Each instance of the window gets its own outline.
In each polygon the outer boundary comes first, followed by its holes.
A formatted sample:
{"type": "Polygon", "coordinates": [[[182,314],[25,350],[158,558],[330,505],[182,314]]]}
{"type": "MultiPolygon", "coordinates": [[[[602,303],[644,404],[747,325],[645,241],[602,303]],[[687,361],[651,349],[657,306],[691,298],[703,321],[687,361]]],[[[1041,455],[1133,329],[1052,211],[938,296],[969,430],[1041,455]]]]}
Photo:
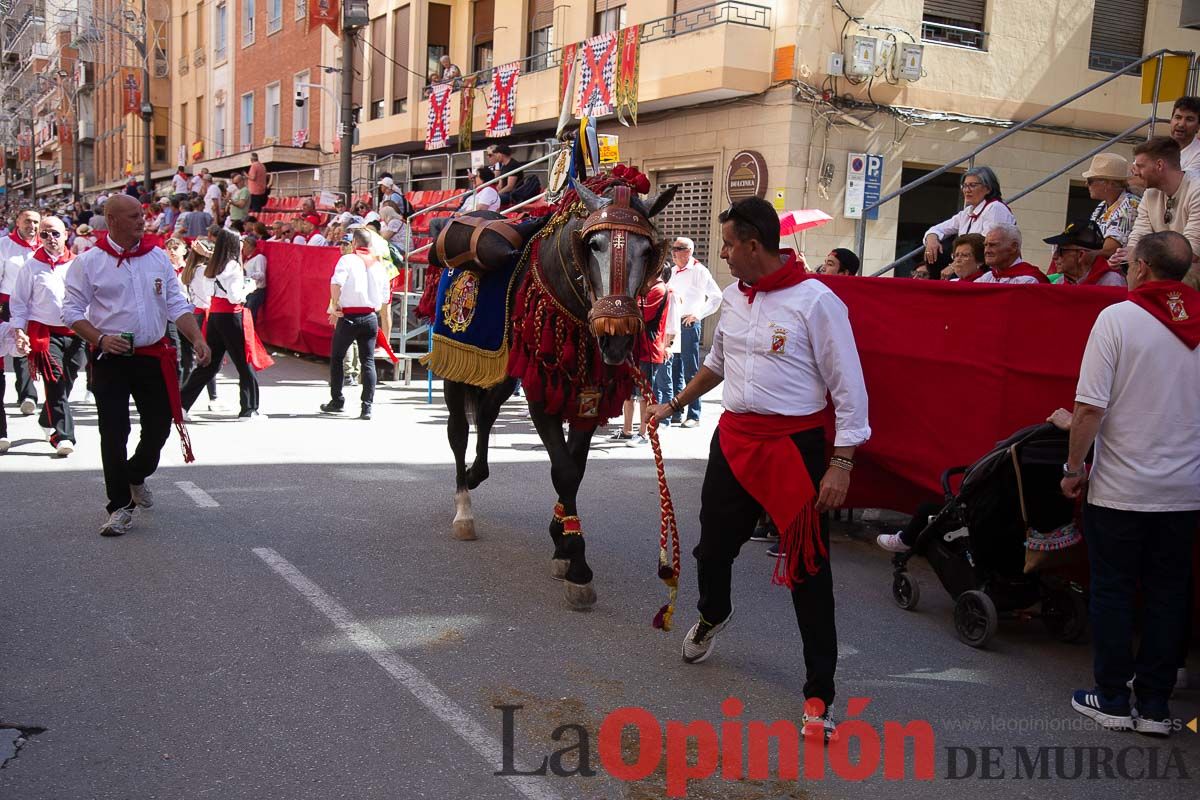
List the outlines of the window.
{"type": "Polygon", "coordinates": [[[242,7],[242,43],[244,47],[253,44],[255,40],[255,0],[244,0],[242,7]]]}
{"type": "Polygon", "coordinates": [[[293,109],[293,138],[292,145],[301,146],[310,138],[307,134],[309,126],[309,117],[310,89],[306,84],[310,83],[310,73],[308,70],[294,74],[294,95],[305,99],[305,103],[293,109]]]}
{"type": "Polygon", "coordinates": [[[493,62],[494,0],[476,0],[473,7],[472,38],[472,58],[471,71],[491,70],[493,62]]]}
{"type": "Polygon", "coordinates": [[[168,159],[168,152],[169,148],[168,141],[168,137],[163,135],[157,135],[153,136],[154,150],[153,158],[155,162],[166,162],[168,159]]]}
{"type": "Polygon", "coordinates": [[[594,36],[618,31],[626,27],[626,0],[595,0],[594,27],[594,36]]]}
{"type": "Polygon", "coordinates": [[[1142,58],[1147,10],[1147,0],[1096,0],[1092,25],[1088,67],[1093,70],[1115,72],[1142,58]]]}
{"type": "Polygon", "coordinates": [[[384,15],[370,20],[370,66],[369,87],[370,95],[369,118],[373,120],[383,118],[385,111],[386,45],[386,30],[387,20],[384,15]]]}
{"type": "Polygon", "coordinates": [[[227,49],[227,5],[224,1],[217,5],[216,9],[214,25],[215,29],[215,60],[218,62],[225,60],[227,49]]]}
{"type": "Polygon", "coordinates": [[[553,0],[529,0],[528,5],[528,41],[529,71],[533,72],[546,69],[553,65],[548,55],[552,48],[553,36],[553,0]]]}
{"type": "Polygon", "coordinates": [[[194,106],[195,117],[194,118],[194,126],[191,137],[193,141],[204,139],[203,128],[204,118],[203,120],[204,98],[202,95],[197,97],[194,106]]]}
{"type": "Polygon", "coordinates": [[[188,129],[188,103],[181,103],[180,114],[178,122],[181,132],[180,141],[185,145],[189,144],[193,137],[188,129]]]}
{"type": "Polygon", "coordinates": [[[925,0],[922,21],[922,39],[926,41],[980,50],[986,49],[984,26],[986,6],[986,0],[925,0]]]}
{"type": "Polygon", "coordinates": [[[205,47],[206,40],[205,19],[204,11],[206,4],[205,0],[201,0],[196,7],[195,19],[196,23],[196,50],[203,50],[205,47]]]}
{"type": "Polygon", "coordinates": [[[269,140],[278,141],[280,133],[280,93],[281,87],[279,81],[265,87],[265,112],[264,135],[269,140]]]}
{"type": "Polygon", "coordinates": [[[269,34],[279,31],[282,27],[282,0],[267,0],[267,30],[269,34]]]}
{"type": "Polygon", "coordinates": [[[180,32],[179,51],[185,59],[189,54],[189,34],[190,30],[189,21],[189,14],[185,10],[180,16],[180,32]]]}
{"type": "Polygon", "coordinates": [[[395,12],[393,20],[393,37],[394,41],[393,54],[393,85],[392,114],[398,114],[406,111],[409,88],[410,74],[402,65],[406,65],[409,61],[410,6],[404,6],[395,12]]]}
{"type": "Polygon", "coordinates": [[[307,0],[296,0],[295,7],[295,20],[305,20],[307,17],[307,0]]]}
{"type": "Polygon", "coordinates": [[[254,96],[252,91],[241,96],[241,131],[240,144],[243,149],[247,149],[253,146],[254,141],[253,134],[254,102],[254,96]]]}
{"type": "Polygon", "coordinates": [[[214,157],[220,157],[225,155],[226,141],[226,112],[225,105],[222,103],[215,106],[213,121],[213,138],[215,149],[214,157]]]}
{"type": "Polygon", "coordinates": [[[446,5],[431,2],[428,11],[427,40],[427,64],[426,71],[428,83],[438,79],[441,73],[440,58],[449,54],[450,39],[451,7],[446,5]]]}

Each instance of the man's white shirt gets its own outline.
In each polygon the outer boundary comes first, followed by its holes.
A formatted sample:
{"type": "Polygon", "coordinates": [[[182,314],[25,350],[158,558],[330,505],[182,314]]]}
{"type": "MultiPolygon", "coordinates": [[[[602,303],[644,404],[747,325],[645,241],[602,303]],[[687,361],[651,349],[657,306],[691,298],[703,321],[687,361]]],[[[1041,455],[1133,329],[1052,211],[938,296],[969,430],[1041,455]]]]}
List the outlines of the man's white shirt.
{"type": "Polygon", "coordinates": [[[692,316],[703,320],[721,307],[722,295],[720,288],[712,276],[708,268],[693,258],[689,258],[688,263],[683,267],[674,266],[668,285],[675,294],[679,301],[681,317],[692,316]]]}

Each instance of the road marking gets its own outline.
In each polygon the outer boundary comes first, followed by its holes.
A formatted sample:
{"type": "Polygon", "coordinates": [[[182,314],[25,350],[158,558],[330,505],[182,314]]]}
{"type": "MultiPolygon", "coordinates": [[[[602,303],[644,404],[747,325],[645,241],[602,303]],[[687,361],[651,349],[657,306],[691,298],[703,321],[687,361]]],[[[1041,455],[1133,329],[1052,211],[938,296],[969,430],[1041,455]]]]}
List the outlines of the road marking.
{"type": "MultiPolygon", "coordinates": [[[[420,671],[403,659],[390,651],[386,642],[355,618],[347,609],[271,548],[253,548],[254,553],[332,623],[354,646],[377,663],[388,675],[477,752],[492,770],[503,764],[501,743],[473,719],[467,711],[457,704],[420,671]]],[[[532,776],[503,776],[513,789],[528,800],[561,800],[545,781],[532,776]]],[[[518,765],[517,770],[528,771],[526,766],[518,765]]]]}
{"type": "Polygon", "coordinates": [[[189,481],[178,481],[174,484],[192,499],[198,507],[211,508],[219,507],[219,503],[207,493],[189,481]]]}

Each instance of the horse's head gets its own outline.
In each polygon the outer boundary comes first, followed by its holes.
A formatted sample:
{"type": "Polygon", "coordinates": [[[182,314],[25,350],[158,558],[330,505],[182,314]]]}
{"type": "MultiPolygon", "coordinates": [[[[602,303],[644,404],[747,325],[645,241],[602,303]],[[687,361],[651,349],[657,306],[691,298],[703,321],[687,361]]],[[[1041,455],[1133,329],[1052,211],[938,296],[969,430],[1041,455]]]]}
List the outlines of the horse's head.
{"type": "Polygon", "coordinates": [[[605,363],[612,365],[623,363],[631,353],[635,335],[642,331],[643,321],[637,298],[643,293],[660,273],[666,256],[666,242],[659,237],[651,219],[670,203],[676,192],[675,186],[642,202],[628,186],[616,185],[601,197],[580,184],[574,187],[589,214],[575,236],[576,259],[585,277],[589,304],[588,321],[597,340],[605,363]]]}

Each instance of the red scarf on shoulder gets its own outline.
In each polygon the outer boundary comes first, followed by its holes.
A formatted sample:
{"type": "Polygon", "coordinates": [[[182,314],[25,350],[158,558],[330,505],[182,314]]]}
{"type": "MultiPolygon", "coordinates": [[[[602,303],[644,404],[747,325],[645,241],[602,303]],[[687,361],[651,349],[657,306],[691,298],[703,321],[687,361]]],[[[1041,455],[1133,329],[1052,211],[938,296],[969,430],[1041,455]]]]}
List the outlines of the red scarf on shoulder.
{"type": "Polygon", "coordinates": [[[21,238],[17,231],[15,230],[9,232],[9,238],[18,245],[27,249],[33,249],[34,245],[21,238]]]}
{"type": "Polygon", "coordinates": [[[1130,291],[1128,299],[1148,312],[1193,351],[1200,344],[1200,292],[1179,281],[1167,280],[1149,281],[1130,291]]]}
{"type": "Polygon", "coordinates": [[[1115,272],[1120,274],[1119,270],[1112,267],[1107,257],[1101,255],[1095,259],[1089,272],[1085,277],[1076,283],[1076,285],[1097,285],[1101,278],[1109,272],[1115,272]]]}
{"type": "Polygon", "coordinates": [[[116,267],[120,268],[123,262],[150,253],[157,246],[143,238],[136,245],[121,252],[110,242],[108,232],[102,231],[97,234],[96,247],[111,255],[118,260],[116,267]]]}
{"type": "Polygon", "coordinates": [[[1002,269],[993,268],[992,270],[998,278],[1035,277],[1039,283],[1046,284],[1050,284],[1048,277],[1037,267],[1023,260],[1019,260],[1009,267],[1002,269]]]}
{"type": "Polygon", "coordinates": [[[739,290],[747,297],[748,303],[752,304],[757,294],[790,287],[795,285],[810,277],[793,250],[787,248],[779,250],[783,260],[781,268],[773,272],[752,285],[747,284],[739,279],[738,286],[739,290]]]}
{"type": "Polygon", "coordinates": [[[53,268],[70,262],[74,258],[74,254],[67,249],[57,258],[52,256],[46,251],[44,247],[38,247],[33,254],[33,258],[52,267],[53,268]]]}

